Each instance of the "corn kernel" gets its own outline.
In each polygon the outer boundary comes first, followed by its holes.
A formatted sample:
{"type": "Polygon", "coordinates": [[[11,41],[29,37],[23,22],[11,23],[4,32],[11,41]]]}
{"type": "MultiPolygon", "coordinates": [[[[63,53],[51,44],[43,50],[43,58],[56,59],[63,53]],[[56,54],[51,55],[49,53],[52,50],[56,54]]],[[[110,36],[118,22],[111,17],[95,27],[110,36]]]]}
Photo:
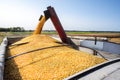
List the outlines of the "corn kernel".
{"type": "Polygon", "coordinates": [[[5,79],[14,80],[14,79],[19,80],[56,80],[60,80],[65,78],[78,72],[105,61],[104,59],[97,57],[81,51],[78,51],[69,46],[61,44],[56,40],[46,35],[32,35],[30,36],[25,38],[13,44],[25,43],[23,42],[29,42],[29,43],[22,45],[14,47],[9,47],[9,52],[11,56],[21,53],[26,52],[32,50],[39,49],[41,49],[33,52],[32,52],[16,57],[15,58],[10,60],[6,62],[5,75],[5,79]]]}

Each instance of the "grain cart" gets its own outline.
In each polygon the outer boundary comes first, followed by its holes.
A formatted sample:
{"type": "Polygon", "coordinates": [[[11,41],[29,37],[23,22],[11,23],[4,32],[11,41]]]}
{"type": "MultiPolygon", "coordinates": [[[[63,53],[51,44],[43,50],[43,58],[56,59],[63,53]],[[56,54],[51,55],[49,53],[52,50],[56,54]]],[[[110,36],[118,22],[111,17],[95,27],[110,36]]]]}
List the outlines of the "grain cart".
{"type": "MultiPolygon", "coordinates": [[[[119,63],[120,65],[120,59],[116,59],[114,60],[108,61],[103,58],[89,54],[86,52],[76,50],[77,48],[77,46],[69,39],[67,37],[61,24],[53,7],[48,7],[47,10],[44,11],[44,16],[41,16],[39,20],[40,20],[36,29],[33,34],[27,37],[20,39],[15,42],[11,42],[14,40],[9,38],[8,37],[8,41],[9,45],[8,46],[7,43],[7,37],[5,40],[4,44],[6,44],[7,46],[7,52],[5,47],[4,51],[2,53],[6,55],[5,61],[3,59],[3,63],[5,63],[0,68],[1,73],[0,76],[1,80],[46,80],[63,80],[61,79],[70,80],[76,80],[82,78],[85,80],[100,80],[104,75],[102,71],[101,74],[102,75],[96,74],[101,77],[98,78],[97,76],[97,78],[93,76],[90,79],[90,76],[86,78],[83,78],[84,76],[102,68],[104,68],[109,65],[115,63],[117,63],[113,65],[115,66],[117,65],[117,67],[114,67],[114,70],[117,70],[120,66],[118,66],[119,63]],[[51,18],[49,19],[51,19],[62,41],[62,42],[59,41],[47,35],[45,35],[41,34],[42,28],[47,19],[51,18]],[[6,54],[5,53],[6,50],[6,54]]],[[[109,71],[105,74],[112,72],[114,71],[109,71]]],[[[94,75],[97,73],[93,74],[94,75]]]]}

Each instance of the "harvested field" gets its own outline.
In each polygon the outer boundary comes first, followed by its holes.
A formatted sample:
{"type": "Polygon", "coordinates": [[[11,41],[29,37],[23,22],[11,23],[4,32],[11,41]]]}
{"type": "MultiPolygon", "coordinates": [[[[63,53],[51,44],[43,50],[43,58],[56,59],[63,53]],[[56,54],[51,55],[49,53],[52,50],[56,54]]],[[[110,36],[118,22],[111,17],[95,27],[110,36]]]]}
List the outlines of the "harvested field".
{"type": "Polygon", "coordinates": [[[69,34],[69,36],[77,36],[90,37],[101,37],[108,38],[108,40],[109,42],[120,43],[120,33],[95,33],[97,34],[93,33],[88,33],[90,34],[69,34]]]}
{"type": "Polygon", "coordinates": [[[21,53],[25,53],[22,55],[20,55],[9,60],[5,62],[5,74],[4,79],[7,80],[45,80],[60,80],[76,73],[90,67],[103,62],[107,60],[105,60],[103,59],[89,54],[84,52],[78,51],[74,49],[68,45],[61,43],[58,41],[46,35],[31,35],[9,46],[9,49],[7,57],[13,56],[21,53]],[[21,43],[25,43],[27,44],[19,45],[17,44],[23,44],[21,43]]]}
{"type": "Polygon", "coordinates": [[[89,33],[87,34],[68,34],[71,36],[80,36],[93,37],[100,37],[113,38],[120,38],[120,33],[89,33]]]}
{"type": "Polygon", "coordinates": [[[109,38],[108,40],[111,42],[117,43],[120,44],[120,38],[109,38]]]}

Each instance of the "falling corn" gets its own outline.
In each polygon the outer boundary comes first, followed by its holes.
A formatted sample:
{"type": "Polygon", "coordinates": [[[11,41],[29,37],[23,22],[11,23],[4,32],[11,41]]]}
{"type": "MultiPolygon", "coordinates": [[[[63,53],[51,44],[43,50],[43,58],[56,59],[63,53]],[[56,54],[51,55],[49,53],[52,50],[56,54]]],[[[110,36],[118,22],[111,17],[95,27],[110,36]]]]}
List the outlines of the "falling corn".
{"type": "Polygon", "coordinates": [[[5,75],[4,79],[7,80],[61,80],[67,77],[83,70],[100,63],[104,62],[105,60],[102,58],[97,57],[84,52],[78,51],[67,45],[65,45],[54,39],[49,36],[45,35],[41,35],[37,34],[38,35],[32,35],[25,38],[13,44],[26,43],[24,42],[29,42],[29,43],[22,45],[17,46],[13,46],[9,47],[8,56],[13,56],[17,54],[33,50],[35,51],[22,55],[18,56],[12,59],[7,61],[5,66],[5,75]]]}
{"type": "Polygon", "coordinates": [[[40,34],[42,30],[44,24],[46,20],[45,16],[42,16],[41,19],[38,24],[36,30],[32,33],[35,34],[40,34]]]}

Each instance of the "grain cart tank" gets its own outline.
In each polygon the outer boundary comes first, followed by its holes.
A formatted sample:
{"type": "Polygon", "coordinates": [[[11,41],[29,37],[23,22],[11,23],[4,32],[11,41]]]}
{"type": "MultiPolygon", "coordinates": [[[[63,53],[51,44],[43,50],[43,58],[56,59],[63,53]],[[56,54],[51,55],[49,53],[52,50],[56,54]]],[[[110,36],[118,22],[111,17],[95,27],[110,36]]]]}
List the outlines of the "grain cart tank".
{"type": "Polygon", "coordinates": [[[53,7],[49,7],[44,11],[45,15],[41,17],[37,27],[33,34],[20,40],[9,45],[8,44],[8,49],[6,55],[5,67],[4,74],[4,80],[61,80],[70,76],[74,74],[84,70],[88,68],[104,62],[106,61],[105,59],[89,54],[85,52],[79,51],[73,48],[74,46],[71,41],[68,39],[60,22],[53,7]],[[45,35],[41,34],[42,28],[46,20],[50,18],[51,19],[62,41],[63,42],[60,42],[47,35],[45,35]],[[70,45],[72,44],[72,46],[70,45]]]}

